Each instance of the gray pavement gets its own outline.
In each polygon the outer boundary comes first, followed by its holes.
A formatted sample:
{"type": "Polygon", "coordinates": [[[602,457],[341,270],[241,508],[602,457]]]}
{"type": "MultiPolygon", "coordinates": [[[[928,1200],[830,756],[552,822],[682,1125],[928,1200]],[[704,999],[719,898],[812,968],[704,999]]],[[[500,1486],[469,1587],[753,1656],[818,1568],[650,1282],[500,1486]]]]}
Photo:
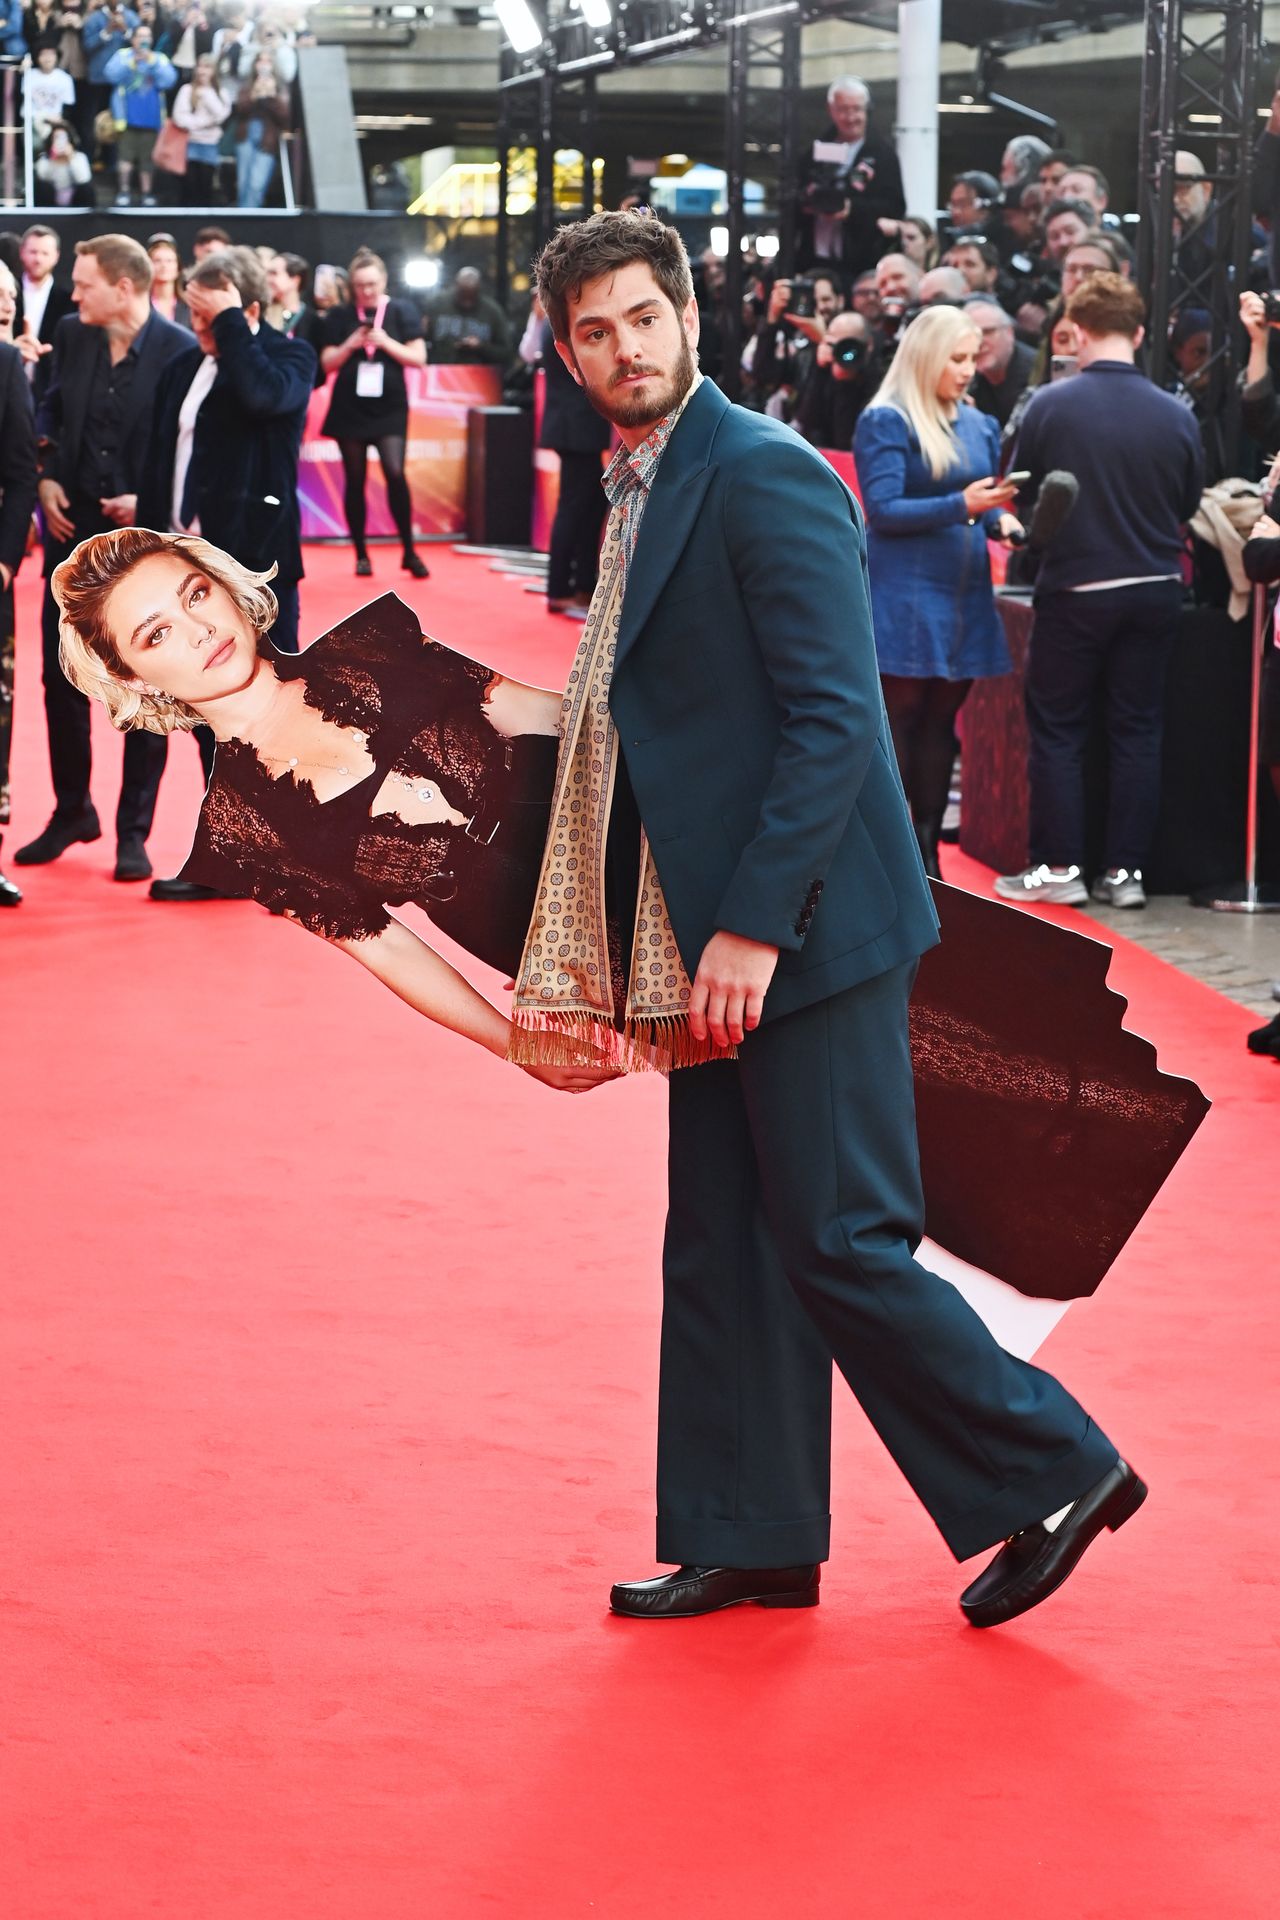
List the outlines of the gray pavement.
{"type": "Polygon", "coordinates": [[[1101,927],[1123,935],[1267,1020],[1280,1012],[1280,1006],[1272,996],[1272,983],[1280,983],[1280,912],[1251,916],[1193,907],[1180,895],[1151,898],[1145,910],[1118,911],[1093,904],[1085,910],[1101,927]]]}

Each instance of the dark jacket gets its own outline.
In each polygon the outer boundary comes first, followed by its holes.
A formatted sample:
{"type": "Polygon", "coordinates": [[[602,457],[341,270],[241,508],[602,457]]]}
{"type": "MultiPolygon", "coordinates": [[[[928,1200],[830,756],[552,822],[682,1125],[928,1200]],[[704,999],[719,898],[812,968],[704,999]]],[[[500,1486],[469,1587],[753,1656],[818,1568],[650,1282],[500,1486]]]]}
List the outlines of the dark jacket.
{"type": "Polygon", "coordinates": [[[1262,378],[1245,386],[1242,395],[1242,424],[1245,432],[1269,458],[1280,443],[1280,397],[1277,393],[1274,376],[1269,370],[1262,378]]]}
{"type": "Polygon", "coordinates": [[[641,524],[620,623],[610,699],[631,784],[651,843],[683,960],[691,976],[717,928],[780,947],[780,965],[766,1002],[766,1019],[814,1003],[910,960],[936,942],[936,920],[890,744],[873,644],[861,518],[855,499],[824,460],[785,425],[733,406],[706,380],[693,395],[663,454],[641,524]]]}
{"type": "Polygon", "coordinates": [[[544,408],[539,437],[540,447],[558,452],[603,452],[611,443],[611,426],[594,408],[585,392],[572,377],[556,350],[550,322],[544,322],[540,342],[541,364],[545,373],[544,408]]]}
{"type": "Polygon", "coordinates": [[[0,342],[0,560],[15,576],[24,556],[36,494],[36,450],[33,411],[23,362],[15,347],[0,342]]]}
{"type": "MultiPolygon", "coordinates": [[[[52,345],[58,323],[76,310],[70,293],[55,283],[51,288],[37,336],[42,343],[52,345]]],[[[53,355],[43,355],[36,365],[31,388],[37,407],[47,388],[51,377],[53,355]]],[[[15,340],[23,330],[25,317],[21,274],[19,274],[16,310],[13,329],[15,340]]]]}
{"type": "MultiPolygon", "coordinates": [[[[201,534],[257,572],[276,564],[281,585],[293,585],[303,577],[297,481],[299,450],[315,372],[315,352],[303,341],[289,338],[262,324],[255,336],[239,308],[220,312],[214,323],[219,372],[197,415],[189,477],[201,534]]],[[[156,400],[145,479],[139,495],[138,524],[160,531],[170,531],[179,412],[204,355],[197,344],[171,361],[162,374],[156,400]]]]}
{"type": "MultiPolygon", "coordinates": [[[[854,163],[853,182],[847,195],[851,210],[841,225],[841,263],[850,278],[874,267],[879,258],[895,244],[880,232],[877,223],[880,218],[902,219],[906,206],[899,161],[893,143],[869,131],[854,163]]],[[[817,263],[814,247],[814,218],[809,199],[815,186],[827,186],[832,172],[827,166],[809,160],[803,176],[800,199],[800,258],[810,266],[817,263]]],[[[823,142],[838,143],[841,139],[833,124],[819,137],[823,142]]]]}
{"type": "MultiPolygon", "coordinates": [[[[57,479],[69,493],[73,493],[94,375],[104,343],[103,330],[85,325],[76,314],[63,319],[56,328],[49,385],[37,408],[37,435],[44,446],[43,477],[57,479]]],[[[191,334],[153,311],[141,337],[125,432],[117,454],[122,491],[140,492],[143,481],[155,396],[161,372],[170,360],[191,349],[191,334]]],[[[46,567],[49,543],[46,538],[46,567]]]]}
{"type": "Polygon", "coordinates": [[[1100,361],[1067,380],[1036,391],[1025,412],[1008,468],[1029,470],[1030,476],[1019,502],[1022,521],[1047,472],[1057,469],[1074,473],[1080,488],[1078,501],[1066,523],[1046,550],[1037,580],[1037,596],[1097,581],[1180,573],[1183,553],[1183,527],[1200,505],[1204,454],[1193,413],[1154,385],[1139,368],[1120,361],[1100,361]]]}

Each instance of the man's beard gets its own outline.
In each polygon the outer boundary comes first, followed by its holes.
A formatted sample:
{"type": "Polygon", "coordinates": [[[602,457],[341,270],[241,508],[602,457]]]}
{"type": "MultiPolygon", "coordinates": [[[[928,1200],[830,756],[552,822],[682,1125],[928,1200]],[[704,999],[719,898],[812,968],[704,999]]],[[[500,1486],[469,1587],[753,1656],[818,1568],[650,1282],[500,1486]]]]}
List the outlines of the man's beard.
{"type": "Polygon", "coordinates": [[[655,388],[643,395],[610,384],[603,392],[590,389],[590,398],[596,410],[618,427],[633,428],[656,424],[679,406],[691,387],[697,370],[697,364],[687,336],[682,334],[679,356],[673,369],[665,379],[660,378],[660,370],[651,368],[638,369],[658,376],[655,388]]]}

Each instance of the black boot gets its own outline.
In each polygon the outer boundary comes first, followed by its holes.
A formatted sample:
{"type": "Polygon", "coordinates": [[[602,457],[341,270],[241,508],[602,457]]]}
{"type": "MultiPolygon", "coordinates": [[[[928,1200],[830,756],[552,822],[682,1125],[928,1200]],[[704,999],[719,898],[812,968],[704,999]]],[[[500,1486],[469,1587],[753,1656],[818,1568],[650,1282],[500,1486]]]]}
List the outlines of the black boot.
{"type": "Polygon", "coordinates": [[[941,815],[915,819],[914,826],[926,874],[931,879],[942,880],[938,855],[938,843],[941,824],[941,815]]]}

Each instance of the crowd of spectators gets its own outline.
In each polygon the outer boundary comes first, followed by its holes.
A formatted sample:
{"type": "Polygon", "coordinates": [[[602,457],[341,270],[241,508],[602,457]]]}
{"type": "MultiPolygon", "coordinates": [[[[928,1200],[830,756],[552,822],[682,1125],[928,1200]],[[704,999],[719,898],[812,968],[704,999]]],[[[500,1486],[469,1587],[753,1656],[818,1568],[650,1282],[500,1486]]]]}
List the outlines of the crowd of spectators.
{"type": "Polygon", "coordinates": [[[0,53],[25,60],[22,106],[33,137],[35,190],[38,204],[61,206],[160,204],[263,206],[277,181],[282,140],[294,131],[298,47],[310,43],[304,7],[289,0],[185,0],[171,7],[144,0],[0,0],[0,53]]]}

